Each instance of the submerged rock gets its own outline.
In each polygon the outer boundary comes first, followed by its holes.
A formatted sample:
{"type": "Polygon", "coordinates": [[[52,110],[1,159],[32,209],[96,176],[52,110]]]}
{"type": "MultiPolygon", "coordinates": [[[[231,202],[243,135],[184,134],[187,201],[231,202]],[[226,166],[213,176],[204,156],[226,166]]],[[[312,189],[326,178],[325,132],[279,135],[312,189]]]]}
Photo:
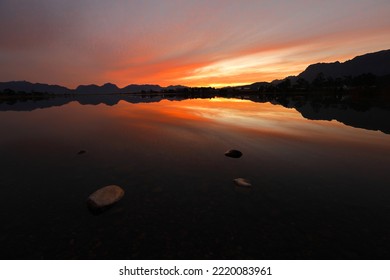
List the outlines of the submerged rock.
{"type": "Polygon", "coordinates": [[[124,195],[124,190],[120,187],[116,185],[110,185],[99,189],[90,195],[87,200],[87,204],[91,211],[92,210],[97,210],[105,208],[110,206],[119,201],[124,195]]]}
{"type": "Polygon", "coordinates": [[[237,150],[231,149],[232,150],[227,150],[229,151],[225,152],[225,156],[226,156],[234,158],[240,158],[242,156],[242,152],[241,152],[237,150]]]}
{"type": "Polygon", "coordinates": [[[237,187],[241,187],[250,188],[252,187],[252,185],[247,179],[241,178],[237,178],[233,180],[233,181],[237,187]]]}

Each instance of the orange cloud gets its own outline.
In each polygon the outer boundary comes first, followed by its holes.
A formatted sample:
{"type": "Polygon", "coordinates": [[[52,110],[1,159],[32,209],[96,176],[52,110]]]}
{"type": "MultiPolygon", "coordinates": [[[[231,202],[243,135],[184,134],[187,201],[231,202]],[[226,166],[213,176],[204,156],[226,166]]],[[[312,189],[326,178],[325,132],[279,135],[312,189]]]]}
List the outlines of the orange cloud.
{"type": "Polygon", "coordinates": [[[222,85],[267,81],[299,73],[310,63],[350,59],[357,55],[389,48],[390,40],[390,23],[388,19],[390,4],[380,1],[360,1],[346,0],[341,3],[333,1],[315,2],[300,0],[282,4],[276,1],[181,1],[167,0],[158,4],[147,1],[121,1],[113,3],[96,3],[67,1],[63,2],[45,0],[21,5],[14,1],[5,0],[0,11],[0,61],[2,65],[0,75],[5,80],[28,80],[38,82],[57,83],[72,87],[82,84],[113,82],[122,87],[132,83],[150,83],[163,85],[182,84],[195,86],[222,85]]]}
{"type": "MultiPolygon", "coordinates": [[[[120,84],[125,85],[132,81],[139,83],[157,83],[165,86],[173,84],[182,84],[190,86],[219,86],[252,83],[258,81],[270,81],[299,73],[305,69],[309,64],[319,62],[330,62],[338,60],[344,61],[365,52],[369,52],[373,45],[372,41],[377,40],[377,49],[383,48],[383,42],[390,41],[390,31],[386,28],[374,32],[369,28],[349,32],[343,31],[326,34],[306,36],[295,38],[287,38],[278,42],[259,43],[249,46],[244,45],[230,52],[225,50],[218,54],[204,52],[196,53],[197,49],[201,49],[201,43],[196,44],[191,48],[181,53],[179,48],[175,51],[180,54],[160,60],[157,53],[148,56],[140,52],[140,58],[144,58],[145,63],[129,62],[129,67],[124,67],[107,73],[104,79],[116,81],[120,84]],[[191,57],[191,53],[195,53],[195,57],[191,57]]],[[[206,44],[207,40],[202,42],[206,44]]]]}

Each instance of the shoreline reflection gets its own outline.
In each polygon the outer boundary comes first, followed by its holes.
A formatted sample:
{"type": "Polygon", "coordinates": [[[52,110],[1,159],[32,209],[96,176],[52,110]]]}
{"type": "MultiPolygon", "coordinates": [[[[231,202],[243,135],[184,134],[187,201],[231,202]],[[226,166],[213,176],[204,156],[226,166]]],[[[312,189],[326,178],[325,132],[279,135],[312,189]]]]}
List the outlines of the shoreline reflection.
{"type": "MultiPolygon", "coordinates": [[[[349,126],[382,132],[386,134],[390,134],[390,110],[387,106],[370,105],[352,102],[348,97],[343,100],[336,98],[329,98],[297,96],[259,96],[253,96],[225,98],[218,97],[202,98],[196,98],[200,100],[208,100],[213,103],[223,103],[224,108],[233,110],[235,114],[239,110],[246,110],[245,106],[239,105],[241,103],[247,104],[250,109],[249,102],[267,104],[280,105],[286,108],[294,109],[298,112],[305,118],[311,120],[324,120],[329,121],[334,120],[349,126]]],[[[118,104],[122,101],[132,104],[147,104],[152,103],[156,104],[165,100],[174,101],[178,101],[195,100],[192,98],[186,98],[185,96],[139,95],[79,95],[51,97],[38,99],[14,100],[12,102],[5,100],[0,100],[0,111],[29,111],[59,106],[63,106],[71,102],[75,101],[83,105],[93,105],[104,104],[108,106],[114,106],[118,104]]],[[[212,115],[218,116],[221,112],[211,109],[207,112],[204,107],[202,112],[212,118],[212,115]]],[[[228,113],[224,116],[220,115],[221,120],[242,121],[238,116],[236,120],[232,119],[234,115],[228,113]]],[[[252,112],[255,114],[262,112],[252,112]]],[[[191,117],[195,117],[194,113],[191,117]]]]}

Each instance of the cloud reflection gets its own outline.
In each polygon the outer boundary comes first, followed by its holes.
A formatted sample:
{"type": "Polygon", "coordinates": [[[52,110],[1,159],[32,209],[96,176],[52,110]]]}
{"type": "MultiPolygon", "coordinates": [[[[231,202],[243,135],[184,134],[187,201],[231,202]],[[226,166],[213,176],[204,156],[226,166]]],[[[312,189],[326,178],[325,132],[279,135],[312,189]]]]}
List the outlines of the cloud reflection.
{"type": "Polygon", "coordinates": [[[175,133],[178,138],[186,137],[189,141],[199,139],[200,135],[213,135],[217,137],[237,137],[245,135],[254,139],[268,138],[292,140],[298,141],[335,143],[342,142],[352,145],[359,145],[359,143],[372,143],[377,141],[383,144],[383,135],[374,131],[368,131],[347,126],[336,121],[314,121],[306,119],[294,109],[286,108],[280,105],[274,105],[270,103],[258,103],[243,99],[211,98],[213,99],[192,99],[180,101],[173,101],[163,100],[150,106],[146,103],[132,104],[122,101],[112,110],[107,112],[118,117],[132,127],[142,128],[143,134],[154,134],[158,131],[170,130],[175,133]],[[359,140],[355,139],[358,132],[359,140]]]}

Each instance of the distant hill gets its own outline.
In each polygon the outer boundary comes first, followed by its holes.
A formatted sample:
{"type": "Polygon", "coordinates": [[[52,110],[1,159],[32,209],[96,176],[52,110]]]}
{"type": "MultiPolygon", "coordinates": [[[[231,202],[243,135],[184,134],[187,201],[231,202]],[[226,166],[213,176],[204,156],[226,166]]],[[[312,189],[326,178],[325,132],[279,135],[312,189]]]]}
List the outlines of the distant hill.
{"type": "Polygon", "coordinates": [[[148,92],[152,91],[159,92],[163,90],[164,88],[158,85],[151,85],[147,84],[143,85],[132,84],[127,86],[123,88],[118,88],[115,84],[107,83],[102,86],[94,85],[81,85],[77,87],[75,91],[76,93],[87,94],[101,94],[124,93],[129,93],[148,92]]]}
{"type": "Polygon", "coordinates": [[[0,82],[0,91],[3,91],[8,89],[11,90],[18,92],[22,92],[29,93],[33,92],[46,93],[67,94],[71,93],[73,92],[69,89],[65,87],[57,85],[52,85],[37,83],[32,83],[25,81],[12,81],[10,82],[0,82]]]}
{"type": "Polygon", "coordinates": [[[166,90],[181,90],[189,88],[187,86],[179,85],[170,85],[170,86],[163,88],[166,90]]]}
{"type": "Polygon", "coordinates": [[[354,58],[343,63],[340,63],[339,61],[331,63],[320,63],[309,65],[303,72],[298,75],[298,78],[302,78],[310,82],[311,82],[317,77],[319,73],[323,73],[325,77],[330,77],[335,78],[347,76],[352,76],[352,77],[367,73],[373,74],[377,76],[381,76],[390,75],[390,50],[385,50],[377,52],[361,55],[354,58]]]}
{"type": "Polygon", "coordinates": [[[119,93],[120,89],[115,85],[110,83],[107,83],[102,86],[94,85],[82,85],[78,86],[75,90],[76,93],[95,94],[102,94],[119,93]]]}
{"type": "Polygon", "coordinates": [[[80,85],[74,90],[61,86],[36,83],[32,83],[25,81],[13,81],[11,82],[0,82],[0,91],[11,90],[17,92],[32,93],[37,92],[41,93],[62,94],[69,94],[73,93],[82,94],[108,94],[123,93],[154,92],[160,92],[166,90],[179,90],[187,88],[186,86],[178,85],[173,85],[166,87],[162,87],[158,85],[154,85],[148,84],[142,85],[132,84],[122,88],[117,87],[116,85],[111,83],[107,83],[101,86],[93,84],[89,85],[80,85]]]}
{"type": "MultiPolygon", "coordinates": [[[[352,82],[350,86],[354,86],[353,83],[358,84],[365,80],[371,79],[389,86],[388,77],[390,77],[390,50],[377,51],[378,52],[361,55],[342,63],[338,61],[331,63],[318,63],[310,65],[301,73],[297,76],[290,76],[280,80],[275,80],[270,83],[266,82],[258,82],[251,84],[224,88],[224,90],[241,90],[264,91],[284,91],[292,88],[305,89],[310,89],[310,85],[318,76],[321,72],[325,82],[329,78],[336,78],[357,77],[364,74],[369,74],[372,76],[360,77],[360,81],[352,82]],[[380,81],[381,79],[386,81],[380,81]]],[[[82,94],[103,94],[126,93],[151,92],[178,91],[189,88],[181,85],[173,85],[166,87],[161,87],[160,85],[148,84],[139,85],[137,84],[131,84],[122,88],[117,87],[115,84],[107,83],[101,86],[95,85],[81,85],[73,90],[62,86],[37,83],[32,83],[25,81],[15,81],[11,82],[0,82],[0,91],[11,90],[17,92],[22,92],[29,93],[33,92],[63,94],[73,93],[82,94]]],[[[331,87],[333,85],[324,85],[323,86],[331,87]]],[[[343,84],[348,85],[344,80],[343,84]]]]}
{"type": "Polygon", "coordinates": [[[131,84],[121,89],[121,93],[133,93],[145,91],[154,91],[158,92],[162,91],[163,88],[161,86],[157,85],[148,85],[150,84],[141,85],[131,84]]]}

